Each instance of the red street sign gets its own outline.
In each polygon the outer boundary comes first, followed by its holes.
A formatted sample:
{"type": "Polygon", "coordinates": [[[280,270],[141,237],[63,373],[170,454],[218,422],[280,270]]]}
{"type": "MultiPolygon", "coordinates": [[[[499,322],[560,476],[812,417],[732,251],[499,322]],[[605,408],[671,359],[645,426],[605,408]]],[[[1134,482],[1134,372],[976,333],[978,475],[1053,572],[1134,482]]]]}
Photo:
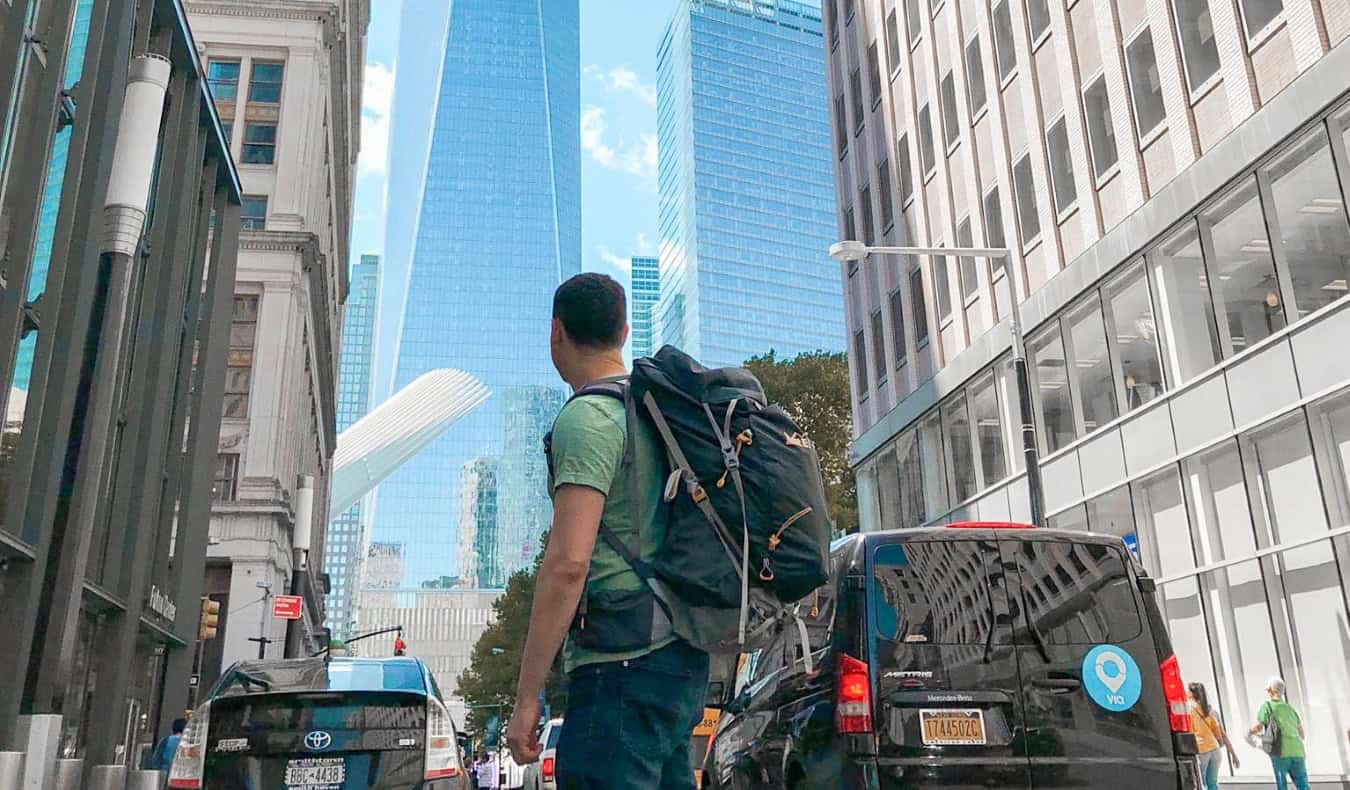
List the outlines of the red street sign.
{"type": "Polygon", "coordinates": [[[302,605],[302,600],[301,596],[283,595],[276,595],[273,602],[273,616],[278,619],[295,620],[301,619],[302,605]]]}

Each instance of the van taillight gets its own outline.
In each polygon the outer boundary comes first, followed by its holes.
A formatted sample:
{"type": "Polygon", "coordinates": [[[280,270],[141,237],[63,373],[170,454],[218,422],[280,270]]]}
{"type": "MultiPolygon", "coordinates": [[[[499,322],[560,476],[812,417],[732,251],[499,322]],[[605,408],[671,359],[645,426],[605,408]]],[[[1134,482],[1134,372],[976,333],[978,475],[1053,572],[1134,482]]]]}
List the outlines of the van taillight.
{"type": "Polygon", "coordinates": [[[432,696],[427,699],[427,716],[424,779],[454,778],[460,774],[460,765],[458,743],[452,720],[444,705],[432,696]]]}
{"type": "Polygon", "coordinates": [[[836,710],[835,719],[837,732],[841,734],[872,733],[870,678],[867,664],[846,654],[840,654],[839,659],[836,692],[836,710]]]}
{"type": "Polygon", "coordinates": [[[541,772],[544,780],[547,781],[554,781],[555,763],[555,757],[547,757],[542,760],[541,772]]]}
{"type": "Polygon", "coordinates": [[[1191,733],[1191,719],[1185,686],[1180,672],[1178,658],[1174,655],[1164,660],[1160,665],[1163,689],[1168,708],[1170,730],[1175,733],[1191,733]]]}
{"type": "Polygon", "coordinates": [[[204,771],[209,726],[210,702],[197,707],[180,737],[176,751],[171,764],[167,787],[172,788],[195,789],[203,787],[204,771]]]}

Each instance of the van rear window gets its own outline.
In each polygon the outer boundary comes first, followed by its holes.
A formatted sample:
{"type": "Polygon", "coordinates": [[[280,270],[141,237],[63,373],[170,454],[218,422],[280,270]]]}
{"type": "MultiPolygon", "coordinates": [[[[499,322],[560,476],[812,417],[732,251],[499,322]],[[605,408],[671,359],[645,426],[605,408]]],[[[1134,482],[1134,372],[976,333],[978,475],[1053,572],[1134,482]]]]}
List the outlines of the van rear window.
{"type": "MultiPolygon", "coordinates": [[[[1055,541],[1018,541],[1005,544],[1005,550],[1015,553],[1028,619],[1047,644],[1094,644],[1127,642],[1141,635],[1142,624],[1125,555],[1121,549],[1104,544],[1055,541]]],[[[1028,635],[1019,632],[1018,641],[1023,643],[1028,635]]]]}
{"type": "Polygon", "coordinates": [[[997,577],[998,545],[989,541],[962,541],[942,540],[885,544],[877,547],[873,555],[873,577],[871,587],[871,613],[877,635],[886,640],[918,644],[985,645],[997,619],[991,596],[991,572],[997,577]]]}

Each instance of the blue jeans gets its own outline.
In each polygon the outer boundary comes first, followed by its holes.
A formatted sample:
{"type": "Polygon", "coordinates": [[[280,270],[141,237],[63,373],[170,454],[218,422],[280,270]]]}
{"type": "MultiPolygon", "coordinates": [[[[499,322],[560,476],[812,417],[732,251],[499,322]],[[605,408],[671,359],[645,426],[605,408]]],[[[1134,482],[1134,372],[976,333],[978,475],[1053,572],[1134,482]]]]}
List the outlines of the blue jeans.
{"type": "Polygon", "coordinates": [[[588,665],[574,670],[569,677],[567,710],[557,746],[557,787],[564,790],[694,790],[690,748],[693,729],[701,720],[708,682],[709,656],[680,640],[635,660],[588,665]]]}
{"type": "Polygon", "coordinates": [[[1297,790],[1309,790],[1305,757],[1271,757],[1275,778],[1275,783],[1277,790],[1287,790],[1286,777],[1292,779],[1297,790]]]}
{"type": "Polygon", "coordinates": [[[1223,753],[1221,749],[1215,749],[1199,755],[1199,764],[1202,781],[1206,790],[1219,790],[1219,776],[1223,753]]]}

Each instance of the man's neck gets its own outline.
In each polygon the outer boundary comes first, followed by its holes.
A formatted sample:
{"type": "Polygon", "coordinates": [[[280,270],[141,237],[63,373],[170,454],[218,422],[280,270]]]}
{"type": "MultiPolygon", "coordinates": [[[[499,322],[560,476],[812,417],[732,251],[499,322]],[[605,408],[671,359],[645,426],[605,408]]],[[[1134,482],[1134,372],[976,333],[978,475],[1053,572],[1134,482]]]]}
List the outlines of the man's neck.
{"type": "Polygon", "coordinates": [[[627,375],[628,371],[622,359],[621,352],[616,350],[607,352],[596,353],[587,357],[581,361],[576,372],[569,378],[568,382],[576,392],[590,384],[602,379],[627,375]]]}

